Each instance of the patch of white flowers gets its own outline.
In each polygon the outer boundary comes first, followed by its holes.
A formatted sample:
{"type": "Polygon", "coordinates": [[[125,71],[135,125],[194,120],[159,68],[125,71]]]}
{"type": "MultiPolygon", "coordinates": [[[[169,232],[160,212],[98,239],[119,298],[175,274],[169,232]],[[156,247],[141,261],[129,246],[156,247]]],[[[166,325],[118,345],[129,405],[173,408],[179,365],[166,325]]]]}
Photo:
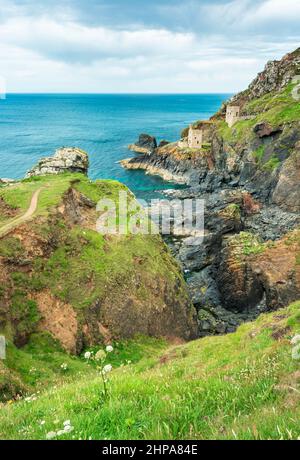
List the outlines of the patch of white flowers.
{"type": "Polygon", "coordinates": [[[292,352],[292,359],[296,360],[300,359],[300,334],[297,334],[292,338],[291,343],[293,345],[292,352]]]}
{"type": "Polygon", "coordinates": [[[113,368],[112,365],[106,362],[108,355],[114,351],[113,346],[109,345],[104,349],[106,350],[100,349],[95,353],[89,351],[85,352],[84,357],[88,362],[92,360],[96,362],[96,366],[101,376],[103,384],[103,395],[106,399],[108,396],[108,384],[109,382],[107,374],[111,372],[113,368]]]}
{"type": "Polygon", "coordinates": [[[68,369],[68,367],[67,363],[62,363],[61,366],[60,366],[63,371],[67,371],[68,369]]]}
{"type": "Polygon", "coordinates": [[[69,420],[68,420],[63,423],[63,427],[61,430],[55,431],[51,431],[47,433],[46,438],[48,440],[54,439],[61,436],[65,435],[73,431],[74,429],[75,428],[71,425],[71,421],[69,420]]]}
{"type": "Polygon", "coordinates": [[[37,400],[37,398],[35,394],[30,395],[32,396],[25,397],[24,401],[28,403],[30,403],[37,400]]]}

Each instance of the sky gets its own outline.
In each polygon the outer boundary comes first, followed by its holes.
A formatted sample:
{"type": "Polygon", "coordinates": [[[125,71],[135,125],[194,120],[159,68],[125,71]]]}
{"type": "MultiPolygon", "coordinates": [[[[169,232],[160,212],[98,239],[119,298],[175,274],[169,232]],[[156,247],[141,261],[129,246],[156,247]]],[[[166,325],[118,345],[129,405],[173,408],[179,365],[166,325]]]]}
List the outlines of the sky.
{"type": "Polygon", "coordinates": [[[69,92],[92,93],[232,93],[246,88],[251,81],[270,59],[277,59],[300,46],[300,0],[87,0],[0,0],[0,87],[6,85],[6,92],[69,92]]]}

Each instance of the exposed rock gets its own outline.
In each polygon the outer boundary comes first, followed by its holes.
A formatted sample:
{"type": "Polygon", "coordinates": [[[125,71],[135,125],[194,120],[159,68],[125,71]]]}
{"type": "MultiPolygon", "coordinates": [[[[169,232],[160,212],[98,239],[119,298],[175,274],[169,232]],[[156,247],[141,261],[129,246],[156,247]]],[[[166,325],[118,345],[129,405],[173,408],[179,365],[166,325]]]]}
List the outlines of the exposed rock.
{"type": "Polygon", "coordinates": [[[259,254],[251,256],[249,262],[253,270],[255,269],[263,286],[265,292],[268,309],[277,309],[286,305],[300,298],[300,230],[295,230],[280,240],[272,244],[266,246],[264,251],[259,254]]]}
{"type": "Polygon", "coordinates": [[[235,102],[240,103],[259,97],[272,92],[279,91],[287,85],[293,78],[295,76],[300,74],[300,47],[293,52],[287,54],[280,60],[269,61],[266,65],[264,70],[260,73],[258,75],[249,86],[247,90],[238,94],[231,99],[231,103],[235,102]]]}
{"type": "Polygon", "coordinates": [[[120,161],[120,163],[125,169],[138,170],[145,170],[146,174],[157,175],[161,177],[166,181],[170,181],[179,183],[184,184],[188,182],[188,178],[176,174],[171,171],[167,168],[165,168],[150,164],[142,158],[141,159],[137,158],[131,158],[125,159],[120,161]]]}
{"type": "Polygon", "coordinates": [[[26,178],[43,175],[50,174],[58,174],[63,172],[80,173],[87,174],[89,165],[89,161],[87,153],[82,150],[78,148],[70,147],[64,147],[59,149],[55,152],[54,156],[41,159],[38,163],[34,168],[27,172],[26,178]]]}
{"type": "MultiPolygon", "coordinates": [[[[206,147],[195,152],[178,142],[159,147],[152,154],[128,160],[123,166],[134,169],[143,169],[150,174],[154,174],[189,185],[186,189],[167,192],[168,196],[181,199],[201,198],[205,200],[205,227],[203,243],[190,245],[193,235],[180,236],[175,232],[165,239],[184,271],[192,299],[198,311],[199,335],[229,332],[235,329],[241,322],[253,319],[262,312],[286,304],[300,296],[297,278],[299,270],[295,266],[295,250],[299,264],[300,256],[292,245],[283,242],[282,237],[300,225],[300,143],[300,125],[298,113],[299,107],[288,90],[287,84],[294,80],[294,75],[300,75],[300,48],[285,56],[281,60],[268,63],[262,73],[250,84],[249,88],[233,97],[228,103],[239,106],[241,117],[238,124],[231,127],[225,126],[226,103],[210,120],[206,147]],[[282,261],[286,269],[281,269],[275,258],[282,261]],[[273,253],[271,248],[273,244],[278,248],[273,253]]],[[[188,133],[187,127],[182,133],[183,139],[188,133]]],[[[195,124],[202,127],[202,120],[195,124]]]]}
{"type": "Polygon", "coordinates": [[[170,142],[166,140],[161,140],[158,146],[158,148],[164,147],[165,146],[169,144],[170,144],[170,142]]]}
{"type": "Polygon", "coordinates": [[[127,169],[141,169],[147,171],[148,174],[159,175],[165,180],[177,182],[183,184],[197,184],[205,178],[209,171],[213,166],[211,157],[207,152],[201,151],[194,151],[190,149],[183,151],[179,149],[177,143],[171,143],[155,150],[152,154],[148,154],[120,161],[120,164],[127,169]]]}
{"type": "Polygon", "coordinates": [[[253,130],[258,137],[261,138],[271,136],[269,135],[274,134],[282,131],[281,130],[280,128],[274,128],[268,123],[263,122],[258,124],[253,128],[253,130]]]}
{"type": "MultiPolygon", "coordinates": [[[[5,236],[1,241],[0,256],[0,285],[4,287],[1,291],[0,314],[0,325],[2,329],[9,328],[12,339],[17,346],[25,346],[31,334],[42,329],[56,338],[66,350],[72,353],[80,353],[84,347],[97,345],[102,342],[132,337],[138,334],[187,340],[197,337],[196,312],[189,297],[180,269],[159,235],[100,235],[95,231],[98,216],[95,202],[81,192],[80,183],[84,185],[83,189],[98,200],[112,196],[118,186],[107,181],[92,183],[84,176],[79,180],[70,178],[70,185],[55,208],[48,208],[48,215],[37,215],[33,221],[27,222],[13,229],[9,236],[5,236]],[[13,276],[17,273],[22,280],[22,292],[18,287],[19,278],[13,276]]],[[[53,179],[53,190],[57,185],[53,179]]],[[[120,184],[120,190],[126,189],[120,184]]]]}
{"type": "Polygon", "coordinates": [[[253,235],[241,233],[241,234],[229,238],[228,242],[225,241],[223,250],[220,255],[220,260],[218,264],[218,273],[217,278],[218,286],[221,296],[222,305],[230,310],[241,311],[254,307],[262,300],[264,291],[261,282],[248,263],[246,254],[244,253],[245,247],[258,247],[259,244],[253,235]]]}
{"type": "Polygon", "coordinates": [[[293,212],[300,212],[300,143],[298,143],[294,152],[285,162],[282,167],[279,176],[278,182],[274,191],[272,198],[273,202],[278,205],[293,212]]]}

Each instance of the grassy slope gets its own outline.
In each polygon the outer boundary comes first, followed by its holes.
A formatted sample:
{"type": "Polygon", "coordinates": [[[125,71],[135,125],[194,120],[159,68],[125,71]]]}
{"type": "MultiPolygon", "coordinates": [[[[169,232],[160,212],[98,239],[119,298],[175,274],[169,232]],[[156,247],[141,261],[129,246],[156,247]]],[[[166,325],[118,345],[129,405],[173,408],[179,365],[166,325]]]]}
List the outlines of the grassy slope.
{"type": "MultiPolygon", "coordinates": [[[[300,301],[287,308],[262,316],[254,322],[241,326],[236,333],[218,337],[209,337],[183,345],[166,348],[160,357],[162,343],[153,351],[153,355],[145,357],[138,362],[118,368],[112,374],[110,399],[106,402],[99,400],[101,385],[99,377],[90,378],[88,383],[86,377],[79,377],[76,382],[66,383],[59,387],[53,387],[38,396],[37,400],[30,403],[18,402],[1,408],[0,438],[35,439],[45,439],[47,432],[58,429],[53,421],[59,420],[61,425],[64,420],[70,419],[75,430],[64,437],[68,439],[115,439],[147,439],[151,438],[200,439],[218,438],[261,439],[298,438],[300,434],[299,421],[300,410],[299,361],[292,360],[290,339],[300,328],[300,301]],[[40,420],[45,420],[45,425],[40,425],[40,420]]],[[[128,360],[130,348],[130,343],[125,356],[128,360]]]]}
{"type": "MultiPolygon", "coordinates": [[[[47,237],[53,233],[59,236],[59,246],[47,260],[37,257],[32,272],[28,274],[21,271],[13,273],[13,278],[17,299],[17,307],[19,311],[19,304],[27,302],[27,291],[39,291],[44,288],[50,289],[53,294],[62,300],[70,303],[76,308],[80,310],[92,304],[95,300],[104,296],[107,291],[107,286],[111,285],[116,294],[115,301],[117,303],[117,292],[116,283],[124,285],[132,283],[132,273],[140,271],[145,272],[151,277],[159,277],[174,282],[176,277],[182,278],[180,269],[171,257],[166,247],[159,236],[152,236],[139,234],[108,238],[92,230],[84,229],[80,226],[74,226],[71,230],[62,222],[55,222],[54,228],[47,223],[36,222],[32,221],[32,226],[36,233],[47,237]],[[143,263],[139,266],[132,261],[138,256],[143,263]],[[64,278],[64,283],[59,282],[64,278]]],[[[79,174],[62,174],[57,176],[44,176],[26,180],[15,186],[2,189],[1,193],[6,202],[12,206],[19,206],[20,215],[25,211],[35,190],[42,187],[38,204],[36,215],[45,216],[60,202],[63,194],[69,188],[71,181],[76,189],[96,203],[102,198],[109,198],[116,202],[120,191],[128,191],[131,200],[133,196],[125,186],[116,181],[108,180],[91,182],[88,178],[79,174]]],[[[0,256],[7,256],[11,257],[21,255],[24,251],[22,245],[18,239],[11,237],[0,240],[0,256]]],[[[141,284],[138,294],[142,300],[147,295],[146,288],[141,284]]],[[[135,213],[129,211],[128,217],[135,213]]],[[[10,336],[9,331],[5,334],[10,336]]]]}
{"type": "MultiPolygon", "coordinates": [[[[269,122],[274,128],[284,123],[295,122],[299,121],[300,117],[300,105],[298,101],[294,100],[291,94],[294,84],[289,84],[281,93],[271,93],[251,101],[244,107],[244,111],[249,115],[254,115],[255,118],[248,120],[237,121],[231,129],[225,122],[226,121],[218,122],[219,127],[218,128],[221,135],[226,141],[235,143],[246,139],[250,136],[254,136],[252,130],[255,125],[261,122],[269,122]]],[[[255,153],[259,155],[259,151],[255,153]]]]}

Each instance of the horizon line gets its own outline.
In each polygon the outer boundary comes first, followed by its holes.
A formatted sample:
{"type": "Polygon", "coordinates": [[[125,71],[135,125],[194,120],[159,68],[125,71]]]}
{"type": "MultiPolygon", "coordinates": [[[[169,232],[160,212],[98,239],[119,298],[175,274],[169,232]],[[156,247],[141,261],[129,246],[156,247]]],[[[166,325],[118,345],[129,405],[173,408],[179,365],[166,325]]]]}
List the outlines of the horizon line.
{"type": "Polygon", "coordinates": [[[103,92],[105,93],[97,92],[7,92],[6,94],[7,96],[12,95],[150,95],[148,96],[155,95],[212,95],[220,94],[218,95],[236,94],[233,92],[190,92],[184,93],[178,92],[146,92],[148,93],[140,92],[103,92]]]}

